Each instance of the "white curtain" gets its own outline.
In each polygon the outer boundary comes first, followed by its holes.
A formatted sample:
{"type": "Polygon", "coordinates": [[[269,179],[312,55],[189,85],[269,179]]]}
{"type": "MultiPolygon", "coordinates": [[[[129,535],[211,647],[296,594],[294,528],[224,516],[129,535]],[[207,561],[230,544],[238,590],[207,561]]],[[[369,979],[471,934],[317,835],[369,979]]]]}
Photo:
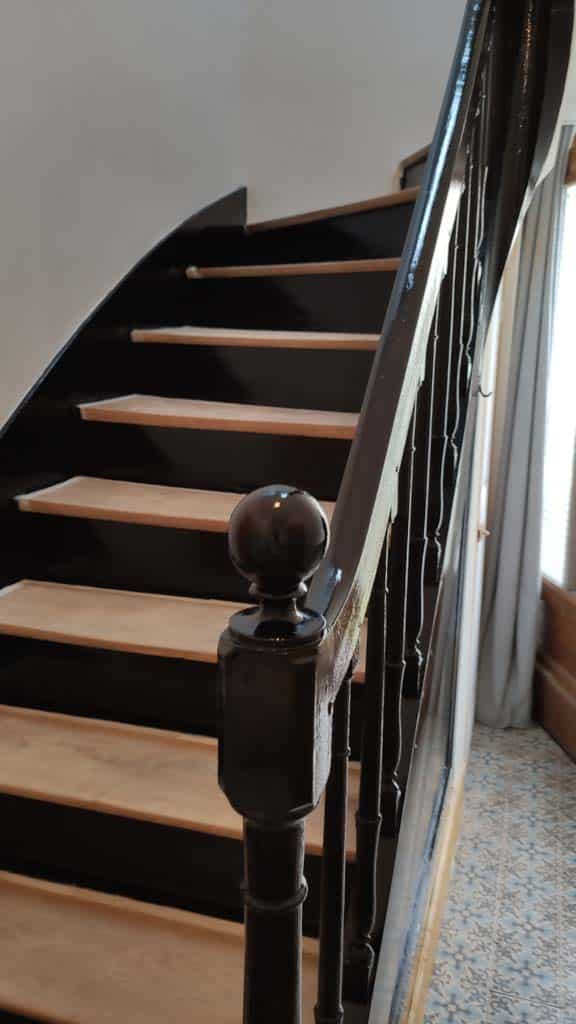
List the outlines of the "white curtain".
{"type": "Polygon", "coordinates": [[[491,535],[487,546],[477,696],[477,718],[484,724],[495,727],[526,727],[531,720],[533,671],[539,631],[541,570],[540,565],[544,439],[547,380],[566,167],[573,128],[564,128],[554,167],[536,190],[522,229],[514,322],[510,348],[505,407],[501,435],[494,440],[499,447],[498,476],[492,503],[491,535]]]}

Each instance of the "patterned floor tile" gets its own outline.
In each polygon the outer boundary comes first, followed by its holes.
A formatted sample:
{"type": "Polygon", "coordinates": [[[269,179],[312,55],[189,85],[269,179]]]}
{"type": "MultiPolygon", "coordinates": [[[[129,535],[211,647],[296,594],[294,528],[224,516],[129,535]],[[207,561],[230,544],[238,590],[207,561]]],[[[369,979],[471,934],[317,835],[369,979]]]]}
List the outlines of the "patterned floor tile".
{"type": "Polygon", "coordinates": [[[463,823],[453,871],[424,1024],[576,1024],[576,767],[541,728],[500,731],[476,726],[466,782],[463,823]]]}
{"type": "Polygon", "coordinates": [[[497,963],[492,978],[492,990],[496,993],[506,995],[510,998],[522,998],[531,1002],[559,1004],[560,1000],[559,986],[560,982],[557,955],[547,960],[540,957],[529,947],[525,947],[520,944],[521,952],[515,956],[509,948],[506,952],[503,946],[498,947],[497,963]]]}
{"type": "Polygon", "coordinates": [[[451,987],[445,987],[441,996],[433,990],[430,995],[426,1016],[426,1024],[484,1024],[484,1006],[482,1001],[472,1002],[467,993],[463,992],[459,984],[451,987]]]}
{"type": "Polygon", "coordinates": [[[493,992],[488,1002],[483,1020],[487,1024],[539,1024],[567,1024],[560,1015],[560,1010],[556,1007],[543,1004],[535,1004],[523,999],[511,998],[493,992]]]}

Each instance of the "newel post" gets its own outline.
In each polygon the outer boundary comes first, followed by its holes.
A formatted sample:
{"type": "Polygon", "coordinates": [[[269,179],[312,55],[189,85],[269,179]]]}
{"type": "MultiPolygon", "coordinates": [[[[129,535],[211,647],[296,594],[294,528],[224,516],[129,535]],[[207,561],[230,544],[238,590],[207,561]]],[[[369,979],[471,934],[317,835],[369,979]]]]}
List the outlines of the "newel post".
{"type": "Polygon", "coordinates": [[[219,659],[222,708],[222,727],[219,749],[219,783],[233,806],[244,818],[245,883],[245,959],[244,1024],[301,1024],[302,906],[308,892],[304,876],[304,820],[321,795],[329,773],[332,707],[318,692],[317,656],[325,625],[321,616],[301,609],[308,579],[318,567],[328,544],[328,523],[320,506],[311,496],[290,486],[276,485],[259,489],[243,499],[232,514],[229,530],[230,555],[237,569],[253,583],[249,591],[259,604],[233,616],[220,642],[219,659]]]}

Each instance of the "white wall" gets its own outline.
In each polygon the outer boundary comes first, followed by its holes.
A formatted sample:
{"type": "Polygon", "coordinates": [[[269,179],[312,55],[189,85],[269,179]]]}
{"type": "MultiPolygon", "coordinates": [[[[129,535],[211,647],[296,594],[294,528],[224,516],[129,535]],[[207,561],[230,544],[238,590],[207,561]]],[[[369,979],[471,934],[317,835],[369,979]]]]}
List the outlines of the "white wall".
{"type": "Polygon", "coordinates": [[[465,0],[444,0],[430,5],[415,0],[167,0],[2,0],[2,32],[0,36],[0,285],[1,345],[0,424],[88,312],[146,250],[199,206],[238,184],[248,184],[252,219],[373,195],[389,190],[398,159],[430,140],[457,35],[465,0]]]}

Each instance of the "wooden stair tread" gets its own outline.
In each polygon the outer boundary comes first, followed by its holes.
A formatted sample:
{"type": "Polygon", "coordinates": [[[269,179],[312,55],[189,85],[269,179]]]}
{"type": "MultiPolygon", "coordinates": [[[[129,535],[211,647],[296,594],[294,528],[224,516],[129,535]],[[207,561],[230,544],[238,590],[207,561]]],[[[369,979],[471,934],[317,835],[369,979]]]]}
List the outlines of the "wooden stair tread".
{"type": "Polygon", "coordinates": [[[245,230],[249,233],[253,233],[312,223],[316,221],[357,214],[415,202],[419,192],[419,187],[396,191],[392,193],[368,199],[336,206],[249,224],[245,230]]]}
{"type": "MultiPolygon", "coordinates": [[[[231,615],[245,607],[247,603],[200,599],[28,580],[23,580],[0,591],[0,634],[94,648],[161,657],[177,658],[211,664],[216,664],[219,638],[231,615]]],[[[355,675],[356,682],[364,679],[363,659],[355,675]]]]}
{"type": "Polygon", "coordinates": [[[87,477],[75,477],[50,487],[17,497],[16,501],[21,511],[159,526],[183,529],[225,532],[232,512],[243,495],[226,492],[216,492],[87,477]]]}
{"type": "Polygon", "coordinates": [[[0,591],[0,633],[55,642],[212,663],[216,663],[218,639],[230,615],[245,606],[233,602],[188,598],[28,580],[23,580],[0,591]]]}
{"type": "MultiPolygon", "coordinates": [[[[0,872],[0,903],[2,907],[2,927],[0,931],[0,1007],[11,1012],[60,1024],[156,1024],[160,1019],[173,1024],[208,1021],[212,1024],[236,1024],[241,1017],[243,970],[243,931],[241,925],[120,897],[0,872]]],[[[316,987],[317,943],[306,938],[303,953],[303,998],[306,1021],[312,1021],[316,987]]]]}
{"type": "Polygon", "coordinates": [[[400,258],[383,258],[381,259],[354,259],[334,261],[318,261],[252,265],[216,266],[205,267],[195,266],[188,266],[185,271],[187,278],[191,280],[291,276],[330,275],[356,273],[385,273],[396,272],[400,265],[400,258]]]}
{"type": "MultiPolygon", "coordinates": [[[[242,820],[218,786],[218,753],[217,740],[205,737],[0,705],[0,792],[9,795],[75,807],[238,840],[242,839],[242,820]]],[[[354,815],[358,799],[359,765],[351,764],[350,773],[347,853],[351,859],[355,854],[354,815]]],[[[323,808],[322,803],[307,819],[306,835],[308,852],[319,855],[323,845],[323,808]]]]}
{"type": "Polygon", "coordinates": [[[311,410],[219,402],[136,394],[96,402],[84,403],[79,406],[82,418],[89,421],[112,422],[165,427],[242,432],[297,436],[311,436],[338,439],[353,439],[358,419],[358,414],[331,411],[311,410]]]}
{"type": "Polygon", "coordinates": [[[340,332],[258,330],[196,327],[192,326],[135,329],[131,333],[131,340],[136,343],[159,343],[185,345],[283,349],[373,351],[377,348],[380,338],[379,334],[340,332]]]}
{"type": "MultiPolygon", "coordinates": [[[[88,477],[75,477],[44,489],[18,496],[16,500],[21,511],[34,513],[148,525],[171,528],[226,533],[230,516],[243,495],[229,492],[220,492],[88,477]]],[[[324,501],[323,506],[330,519],[334,505],[324,501]]]]}

